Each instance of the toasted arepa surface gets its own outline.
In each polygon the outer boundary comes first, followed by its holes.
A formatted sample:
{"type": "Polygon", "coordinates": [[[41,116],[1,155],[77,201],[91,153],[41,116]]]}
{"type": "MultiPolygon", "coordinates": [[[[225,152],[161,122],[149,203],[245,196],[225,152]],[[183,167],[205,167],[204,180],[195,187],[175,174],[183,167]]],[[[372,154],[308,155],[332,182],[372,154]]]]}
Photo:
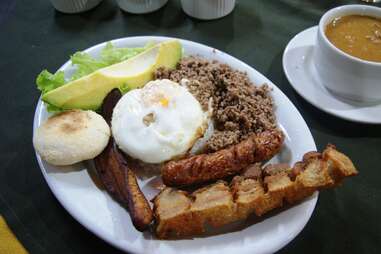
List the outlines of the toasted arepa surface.
{"type": "Polygon", "coordinates": [[[33,143],[36,150],[44,160],[53,165],[70,165],[85,160],[92,159],[102,152],[106,146],[110,137],[110,128],[102,116],[93,111],[73,110],[69,110],[58,114],[51,117],[37,128],[34,134],[33,143]]]}

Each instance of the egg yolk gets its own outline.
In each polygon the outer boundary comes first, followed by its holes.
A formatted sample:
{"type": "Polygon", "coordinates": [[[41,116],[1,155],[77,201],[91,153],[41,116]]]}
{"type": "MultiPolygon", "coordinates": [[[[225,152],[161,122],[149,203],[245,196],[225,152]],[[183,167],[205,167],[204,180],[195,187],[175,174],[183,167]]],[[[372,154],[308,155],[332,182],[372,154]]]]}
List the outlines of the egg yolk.
{"type": "Polygon", "coordinates": [[[164,107],[168,107],[169,101],[169,100],[165,98],[161,98],[163,99],[160,99],[160,104],[164,107]]]}

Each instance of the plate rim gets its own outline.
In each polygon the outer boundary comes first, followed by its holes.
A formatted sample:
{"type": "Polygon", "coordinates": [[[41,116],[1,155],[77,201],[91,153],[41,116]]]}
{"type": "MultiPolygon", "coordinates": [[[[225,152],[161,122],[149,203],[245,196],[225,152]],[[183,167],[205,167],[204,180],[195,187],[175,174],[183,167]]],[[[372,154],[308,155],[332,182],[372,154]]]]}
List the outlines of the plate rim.
{"type": "MultiPolygon", "coordinates": [[[[92,233],[109,244],[120,250],[125,252],[127,251],[135,253],[145,253],[131,244],[127,246],[118,241],[114,241],[110,234],[108,234],[101,230],[96,226],[93,225],[86,217],[74,212],[70,209],[63,196],[50,178],[44,166],[41,158],[35,150],[35,155],[44,178],[53,194],[64,208],[75,220],[92,233]]],[[[253,67],[247,64],[243,61],[223,51],[207,45],[193,41],[175,37],[160,36],[152,35],[147,35],[143,36],[133,36],[123,37],[107,41],[104,41],[83,50],[81,51],[86,52],[91,51],[98,47],[100,47],[108,42],[114,43],[118,41],[141,39],[142,40],[162,40],[177,39],[181,41],[203,47],[206,47],[213,50],[218,50],[218,52],[239,61],[242,65],[269,81],[271,85],[277,88],[286,101],[294,107],[307,128],[307,132],[311,137],[314,148],[316,151],[316,144],[310,129],[305,120],[291,100],[268,78],[253,67]]],[[[309,199],[310,204],[307,211],[305,209],[305,220],[300,228],[283,239],[280,244],[269,249],[271,253],[278,251],[294,239],[304,228],[310,219],[315,209],[319,193],[317,190],[309,199]]],[[[40,96],[37,103],[33,120],[33,136],[40,120],[43,107],[42,108],[43,103],[40,96]]],[[[67,68],[71,63],[70,59],[57,69],[57,71],[67,68]]],[[[252,250],[242,249],[242,253],[252,253],[252,250]]]]}
{"type": "MultiPolygon", "coordinates": [[[[377,120],[372,120],[360,119],[355,117],[351,117],[345,114],[344,115],[338,111],[323,107],[318,103],[309,97],[304,94],[302,90],[291,81],[291,73],[290,75],[291,70],[287,66],[286,62],[288,52],[292,49],[293,43],[295,43],[301,34],[311,32],[311,34],[314,30],[318,31],[318,25],[316,25],[305,29],[301,31],[294,36],[292,38],[287,44],[283,52],[282,59],[282,63],[283,71],[289,83],[296,92],[304,99],[309,103],[318,109],[326,113],[345,120],[348,121],[365,124],[369,124],[376,125],[381,124],[381,119],[377,120]]],[[[319,93],[323,95],[333,101],[337,101],[338,99],[329,96],[324,93],[319,93]]],[[[312,44],[313,47],[316,44],[312,44]]],[[[322,84],[319,85],[323,86],[322,84]]]]}

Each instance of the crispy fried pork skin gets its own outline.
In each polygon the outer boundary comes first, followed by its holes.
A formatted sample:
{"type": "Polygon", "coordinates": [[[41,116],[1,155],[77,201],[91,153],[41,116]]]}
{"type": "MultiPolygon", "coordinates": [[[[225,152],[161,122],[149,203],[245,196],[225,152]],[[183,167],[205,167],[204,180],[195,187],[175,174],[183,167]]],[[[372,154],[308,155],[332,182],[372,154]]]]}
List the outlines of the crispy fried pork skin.
{"type": "Polygon", "coordinates": [[[214,180],[217,180],[240,173],[244,168],[253,163],[263,161],[269,159],[279,152],[283,144],[284,136],[280,130],[272,130],[263,132],[257,135],[252,136],[238,144],[222,150],[213,153],[197,155],[176,161],[171,161],[165,164],[162,168],[161,173],[164,184],[168,186],[184,186],[202,183],[214,180]]]}
{"type": "Polygon", "coordinates": [[[154,213],[156,221],[156,227],[155,231],[158,238],[180,238],[196,236],[204,233],[206,225],[217,227],[246,218],[253,213],[260,216],[274,209],[281,207],[284,203],[293,204],[311,195],[317,190],[335,187],[346,177],[357,175],[357,171],[352,162],[347,156],[338,151],[333,146],[329,146],[321,153],[308,153],[304,156],[302,161],[295,164],[296,170],[283,164],[267,166],[260,172],[258,165],[251,165],[239,176],[235,176],[230,184],[220,181],[190,193],[167,187],[154,198],[154,213]]]}
{"type": "MultiPolygon", "coordinates": [[[[106,189],[116,200],[127,208],[130,214],[132,222],[137,230],[142,231],[146,230],[153,220],[153,214],[150,205],[139,188],[135,174],[129,167],[127,162],[123,155],[119,150],[113,138],[111,137],[107,146],[103,152],[94,159],[95,164],[98,175],[106,189]]],[[[102,108],[102,115],[110,125],[113,108],[121,97],[121,95],[118,89],[114,89],[108,94],[103,103],[102,108]]]]}

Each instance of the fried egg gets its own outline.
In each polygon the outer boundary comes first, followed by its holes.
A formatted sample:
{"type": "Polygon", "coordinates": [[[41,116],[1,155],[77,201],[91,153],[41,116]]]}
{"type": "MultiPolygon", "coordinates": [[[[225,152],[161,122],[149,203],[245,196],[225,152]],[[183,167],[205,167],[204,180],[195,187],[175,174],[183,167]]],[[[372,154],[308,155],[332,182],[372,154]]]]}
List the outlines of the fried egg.
{"type": "Polygon", "coordinates": [[[202,137],[208,124],[208,114],[203,111],[201,105],[193,95],[184,87],[170,80],[164,79],[149,82],[143,88],[131,90],[122,97],[114,108],[112,119],[112,133],[117,144],[121,150],[132,157],[148,163],[160,163],[182,155],[190,149],[198,138],[202,137]]]}

